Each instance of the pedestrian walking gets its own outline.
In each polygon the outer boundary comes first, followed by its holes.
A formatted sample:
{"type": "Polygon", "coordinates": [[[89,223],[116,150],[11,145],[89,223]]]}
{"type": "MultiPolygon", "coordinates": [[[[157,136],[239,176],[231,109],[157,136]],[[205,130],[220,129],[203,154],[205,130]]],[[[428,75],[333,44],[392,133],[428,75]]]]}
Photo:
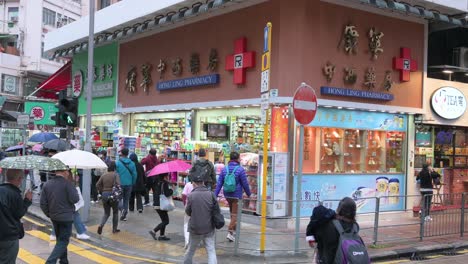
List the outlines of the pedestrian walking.
{"type": "MultiPolygon", "coordinates": [[[[75,211],[73,217],[73,226],[74,226],[77,233],[76,235],[77,239],[83,240],[87,240],[91,238],[86,234],[87,230],[85,224],[82,222],[81,217],[78,210],[84,205],[84,202],[81,196],[82,203],[77,203],[73,206],[75,206],[75,211]]],[[[73,183],[75,186],[77,182],[77,179],[73,178],[73,176],[71,172],[70,174],[68,174],[66,179],[73,183]]],[[[50,238],[49,236],[50,241],[56,241],[56,234],[54,229],[53,226],[51,231],[50,238]]],[[[81,195],[80,191],[78,189],[77,192],[81,195]]]]}
{"type": "Polygon", "coordinates": [[[24,231],[21,219],[25,214],[32,203],[32,192],[29,190],[25,192],[25,197],[23,198],[19,189],[24,177],[24,173],[22,170],[14,169],[3,169],[3,173],[5,174],[5,183],[0,184],[0,263],[11,264],[16,263],[16,259],[19,251],[19,239],[24,238],[24,231]]]}
{"type": "Polygon", "coordinates": [[[205,175],[201,174],[190,174],[194,188],[187,198],[187,204],[185,210],[186,213],[190,218],[188,226],[189,238],[189,243],[184,256],[184,264],[191,264],[196,250],[201,241],[203,240],[208,257],[208,264],[216,264],[217,260],[215,248],[215,229],[214,224],[212,221],[212,217],[215,206],[219,206],[213,193],[204,185],[205,175]]]}
{"type": "Polygon", "coordinates": [[[164,241],[170,240],[170,238],[166,237],[165,233],[166,227],[169,223],[169,218],[168,211],[161,210],[160,207],[159,195],[163,194],[167,197],[173,196],[173,191],[170,187],[169,178],[169,174],[162,174],[158,176],[159,178],[156,183],[156,193],[154,193],[158,198],[156,202],[155,208],[158,214],[161,219],[161,223],[156,226],[153,230],[149,231],[150,234],[155,240],[164,241]],[[160,232],[160,236],[157,238],[157,232],[160,232]]]}
{"type": "MultiPolygon", "coordinates": [[[[146,157],[142,159],[141,163],[145,168],[145,176],[147,175],[149,171],[159,164],[159,161],[156,155],[157,155],[157,150],[153,148],[151,149],[150,149],[149,153],[146,157]]],[[[157,205],[155,203],[156,199],[160,198],[155,196],[155,177],[147,177],[146,182],[146,191],[144,197],[144,206],[150,206],[149,193],[151,190],[153,193],[153,206],[157,205]]]]}
{"type": "Polygon", "coordinates": [[[436,179],[440,178],[440,174],[434,171],[430,165],[427,163],[423,165],[422,170],[418,174],[416,179],[420,184],[420,189],[422,205],[422,212],[421,217],[423,217],[425,222],[433,220],[430,216],[430,210],[432,201],[433,193],[433,183],[436,179]]]}
{"type": "Polygon", "coordinates": [[[57,238],[57,242],[46,263],[56,263],[59,258],[61,263],[68,263],[67,248],[70,239],[75,208],[74,204],[79,201],[79,196],[74,184],[67,179],[71,172],[67,170],[63,170],[61,171],[56,171],[45,184],[40,199],[40,206],[45,215],[51,219],[57,238]]]}
{"type": "Polygon", "coordinates": [[[134,153],[133,153],[128,157],[134,162],[137,173],[137,178],[135,184],[133,185],[129,204],[129,208],[130,212],[133,212],[135,207],[135,201],[136,203],[137,209],[139,213],[142,213],[143,211],[142,195],[144,195],[146,190],[146,178],[143,166],[138,162],[138,158],[136,154],[134,153]]]}
{"type": "Polygon", "coordinates": [[[227,166],[223,170],[220,175],[217,183],[215,192],[215,196],[218,197],[222,187],[223,188],[223,192],[226,199],[228,201],[231,219],[228,229],[227,239],[232,242],[236,241],[235,240],[235,235],[237,220],[237,213],[239,204],[239,200],[242,199],[243,191],[245,192],[248,197],[250,197],[251,193],[248,183],[245,171],[239,162],[239,153],[235,152],[230,152],[230,160],[227,166]]]}
{"type": "Polygon", "coordinates": [[[206,187],[210,190],[214,189],[216,185],[216,174],[213,163],[207,159],[206,158],[206,150],[202,148],[200,148],[198,152],[198,160],[195,161],[189,173],[202,173],[206,187]]]}
{"type": "Polygon", "coordinates": [[[112,232],[115,233],[121,232],[118,228],[118,201],[111,199],[112,191],[114,184],[120,185],[120,177],[115,171],[116,166],[115,162],[111,162],[108,168],[106,173],[102,175],[96,185],[97,189],[102,193],[102,201],[104,210],[104,214],[101,221],[97,233],[101,236],[103,228],[109,217],[112,208],[112,232]]]}
{"type": "Polygon", "coordinates": [[[122,190],[122,194],[123,198],[119,204],[119,208],[121,211],[121,215],[120,220],[127,221],[127,215],[129,207],[129,202],[133,185],[135,184],[137,178],[137,174],[135,164],[128,158],[129,152],[128,148],[123,148],[121,151],[121,156],[116,163],[116,170],[120,178],[122,190]]]}
{"type": "MultiPolygon", "coordinates": [[[[306,230],[307,240],[312,248],[316,242],[318,251],[316,258],[317,263],[331,264],[332,263],[341,263],[341,261],[337,262],[335,258],[340,245],[340,233],[335,225],[334,221],[336,218],[344,233],[359,233],[359,226],[356,221],[356,204],[352,198],[346,197],[339,202],[336,212],[321,205],[315,207],[306,230]]],[[[362,257],[361,262],[355,262],[358,263],[369,263],[368,258],[367,251],[355,257],[362,257]]],[[[359,238],[361,241],[364,246],[362,239],[359,238]]],[[[341,246],[340,250],[344,248],[341,246]]]]}
{"type": "MultiPolygon", "coordinates": [[[[185,207],[187,204],[187,199],[188,195],[192,192],[193,188],[194,188],[192,183],[191,182],[187,182],[184,187],[184,188],[182,192],[182,200],[185,207]]],[[[188,223],[190,218],[191,217],[186,214],[184,216],[184,232],[185,244],[184,248],[187,248],[188,246],[189,240],[188,223]]]]}

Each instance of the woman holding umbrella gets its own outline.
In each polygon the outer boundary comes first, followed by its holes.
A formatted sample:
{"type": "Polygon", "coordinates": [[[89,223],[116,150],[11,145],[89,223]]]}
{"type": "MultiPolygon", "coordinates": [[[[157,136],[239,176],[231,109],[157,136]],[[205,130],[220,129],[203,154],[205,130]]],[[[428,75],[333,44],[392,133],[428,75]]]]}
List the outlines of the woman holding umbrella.
{"type": "MultiPolygon", "coordinates": [[[[166,241],[171,239],[165,236],[165,231],[166,227],[169,223],[169,218],[168,211],[160,210],[160,200],[155,198],[155,205],[154,207],[160,217],[162,222],[153,229],[154,230],[149,231],[150,235],[155,239],[153,240],[166,241]],[[160,232],[160,236],[157,238],[157,232],[160,232]]],[[[159,198],[159,195],[163,194],[167,197],[172,196],[173,190],[169,187],[170,185],[169,180],[168,182],[169,176],[168,172],[157,176],[158,178],[156,185],[156,191],[155,195],[159,198]]]]}

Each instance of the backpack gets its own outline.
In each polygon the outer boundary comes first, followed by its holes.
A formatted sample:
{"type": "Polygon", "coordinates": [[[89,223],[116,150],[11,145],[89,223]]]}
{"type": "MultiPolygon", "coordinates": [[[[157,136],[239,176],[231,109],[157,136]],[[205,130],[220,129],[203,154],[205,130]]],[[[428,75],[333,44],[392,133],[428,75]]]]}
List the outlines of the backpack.
{"type": "Polygon", "coordinates": [[[332,221],[336,229],[340,235],[339,238],[339,242],[334,261],[333,263],[338,264],[361,264],[370,263],[370,259],[368,254],[367,249],[362,239],[358,234],[358,226],[354,222],[351,232],[345,232],[341,224],[338,220],[334,219],[332,221]]]}
{"type": "Polygon", "coordinates": [[[224,180],[223,186],[224,192],[234,192],[236,189],[236,185],[237,185],[236,181],[235,172],[239,167],[240,166],[236,166],[232,171],[231,173],[229,170],[229,166],[227,166],[226,169],[226,174],[224,180]]]}
{"type": "Polygon", "coordinates": [[[207,161],[202,163],[198,159],[193,166],[190,172],[190,174],[197,175],[201,175],[203,178],[204,182],[211,182],[210,174],[212,169],[211,167],[211,163],[207,161]]]}

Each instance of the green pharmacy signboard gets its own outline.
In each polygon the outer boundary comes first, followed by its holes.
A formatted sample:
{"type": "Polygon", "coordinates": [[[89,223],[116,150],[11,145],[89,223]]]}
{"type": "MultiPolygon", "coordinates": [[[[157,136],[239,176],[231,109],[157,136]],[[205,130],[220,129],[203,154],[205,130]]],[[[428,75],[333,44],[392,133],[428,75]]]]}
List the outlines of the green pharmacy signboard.
{"type": "Polygon", "coordinates": [[[93,80],[92,99],[92,114],[107,114],[115,112],[116,100],[117,75],[118,57],[118,46],[115,42],[108,45],[96,48],[94,52],[94,59],[93,76],[89,77],[87,76],[88,56],[87,52],[84,52],[77,54],[73,57],[72,68],[72,81],[73,95],[79,98],[78,114],[82,115],[86,114],[86,92],[87,82],[89,79],[93,80]]]}
{"type": "Polygon", "coordinates": [[[25,110],[26,114],[30,115],[36,125],[55,125],[55,121],[54,121],[50,118],[55,115],[58,109],[57,108],[53,102],[25,102],[25,110]]]}

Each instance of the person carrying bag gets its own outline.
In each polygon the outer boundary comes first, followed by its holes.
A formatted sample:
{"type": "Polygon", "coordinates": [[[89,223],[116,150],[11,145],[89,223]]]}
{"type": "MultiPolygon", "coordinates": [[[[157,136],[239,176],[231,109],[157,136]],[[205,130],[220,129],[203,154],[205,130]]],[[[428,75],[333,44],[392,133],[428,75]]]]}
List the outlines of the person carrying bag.
{"type": "Polygon", "coordinates": [[[122,190],[120,186],[120,177],[115,171],[116,166],[115,162],[111,162],[108,168],[108,172],[102,175],[96,184],[97,189],[102,193],[102,201],[104,210],[104,214],[101,221],[97,231],[101,236],[103,228],[109,217],[112,208],[112,224],[113,222],[112,232],[117,233],[121,231],[118,228],[118,203],[121,198],[122,194],[122,190]]]}
{"type": "Polygon", "coordinates": [[[165,231],[166,227],[169,223],[169,218],[168,211],[161,208],[161,197],[162,199],[163,207],[167,209],[167,203],[171,203],[168,198],[169,196],[172,201],[173,190],[169,186],[168,177],[170,176],[167,174],[161,174],[157,183],[156,195],[160,197],[160,199],[155,199],[155,204],[154,208],[157,212],[161,219],[161,223],[160,223],[152,230],[148,232],[155,240],[164,241],[170,240],[171,239],[165,236],[165,231]],[[160,236],[157,238],[157,232],[160,232],[160,236]]]}

